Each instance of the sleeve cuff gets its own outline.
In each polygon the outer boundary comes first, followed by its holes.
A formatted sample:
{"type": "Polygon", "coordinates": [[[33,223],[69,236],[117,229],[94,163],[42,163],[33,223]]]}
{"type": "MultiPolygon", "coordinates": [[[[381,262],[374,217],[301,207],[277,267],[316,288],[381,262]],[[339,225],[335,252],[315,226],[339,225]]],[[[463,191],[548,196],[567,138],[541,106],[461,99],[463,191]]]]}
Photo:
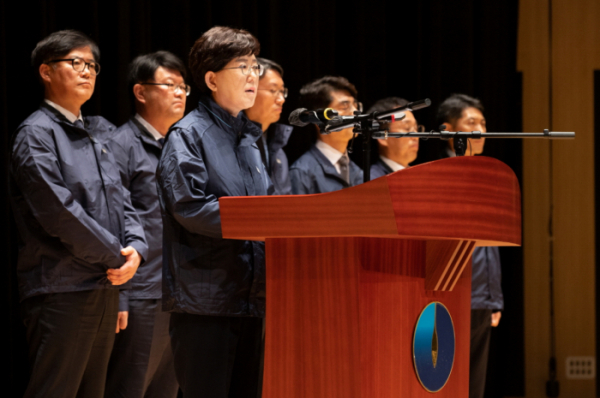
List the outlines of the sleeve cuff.
{"type": "Polygon", "coordinates": [[[119,306],[118,311],[121,312],[125,311],[129,311],[129,290],[120,290],[119,295],[119,306]]]}

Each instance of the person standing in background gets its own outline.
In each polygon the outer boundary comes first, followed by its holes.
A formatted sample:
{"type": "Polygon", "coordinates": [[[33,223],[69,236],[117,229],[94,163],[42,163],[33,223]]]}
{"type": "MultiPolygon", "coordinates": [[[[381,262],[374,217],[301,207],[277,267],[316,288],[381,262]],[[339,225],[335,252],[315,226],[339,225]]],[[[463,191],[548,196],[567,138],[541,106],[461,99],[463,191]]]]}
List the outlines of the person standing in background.
{"type": "Polygon", "coordinates": [[[118,128],[107,144],[115,157],[123,184],[131,192],[131,201],[142,222],[149,247],[147,261],[138,271],[132,280],[132,289],[121,292],[119,310],[126,323],[117,327],[117,334],[109,365],[105,394],[105,398],[120,397],[134,398],[153,397],[176,397],[178,388],[174,367],[169,332],[170,313],[162,311],[162,221],[155,174],[165,138],[170,127],[183,117],[190,88],[185,82],[186,71],[183,62],[169,51],[160,51],[139,56],[129,65],[129,88],[134,98],[136,114],[126,123],[118,128]]]}
{"type": "MultiPolygon", "coordinates": [[[[419,137],[409,137],[397,138],[389,137],[377,140],[379,156],[376,163],[371,166],[371,180],[408,167],[417,157],[419,146],[419,137]]],[[[412,111],[404,110],[405,116],[402,120],[390,122],[380,121],[380,130],[386,130],[391,133],[402,133],[415,132],[419,131],[419,127],[412,111]]],[[[406,105],[408,101],[402,98],[396,97],[391,97],[377,101],[366,113],[381,112],[406,105]]]]}
{"type": "Polygon", "coordinates": [[[278,64],[270,60],[258,57],[256,61],[264,67],[264,73],[260,78],[255,104],[245,112],[249,119],[258,124],[263,132],[262,138],[256,142],[261,152],[261,156],[273,183],[276,195],[284,195],[291,194],[291,185],[289,175],[288,159],[282,148],[286,145],[293,128],[287,125],[276,123],[280,118],[282,108],[289,91],[284,87],[283,74],[283,68],[278,64]]]}
{"type": "MultiPolygon", "coordinates": [[[[310,194],[330,192],[357,185],[363,182],[363,172],[356,164],[349,159],[347,150],[348,144],[354,135],[352,127],[328,134],[322,135],[317,127],[318,134],[316,143],[291,166],[290,173],[293,194],[310,194]]],[[[300,92],[300,102],[303,107],[312,110],[328,108],[332,108],[344,116],[351,116],[355,110],[362,111],[362,105],[357,100],[357,91],[354,85],[343,77],[326,76],[303,86],[300,92]]]]}
{"type": "MultiPolygon", "coordinates": [[[[504,303],[501,285],[501,270],[500,255],[498,247],[475,247],[472,256],[472,282],[471,315],[470,366],[470,379],[469,392],[470,398],[483,398],[484,394],[491,332],[491,328],[499,325],[504,303]]],[[[486,121],[483,114],[484,108],[478,99],[462,94],[454,94],[442,102],[438,109],[437,116],[438,125],[445,124],[447,131],[477,131],[486,132],[486,121]]],[[[480,155],[484,150],[485,138],[468,140],[465,156],[471,156],[480,155]]],[[[455,156],[453,141],[451,139],[441,157],[448,157],[455,156]]]]}

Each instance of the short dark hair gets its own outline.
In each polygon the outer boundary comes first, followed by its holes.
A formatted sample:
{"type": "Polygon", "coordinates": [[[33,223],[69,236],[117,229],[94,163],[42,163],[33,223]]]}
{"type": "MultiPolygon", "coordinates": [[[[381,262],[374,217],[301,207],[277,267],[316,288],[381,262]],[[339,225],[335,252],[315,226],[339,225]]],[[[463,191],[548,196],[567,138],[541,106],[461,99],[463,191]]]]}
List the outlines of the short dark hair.
{"type": "Polygon", "coordinates": [[[332,76],[325,76],[303,86],[300,91],[300,97],[299,101],[302,106],[312,110],[317,109],[326,108],[333,100],[331,93],[335,91],[347,91],[356,100],[358,94],[355,86],[344,77],[332,76]]]}
{"type": "Polygon", "coordinates": [[[252,34],[245,30],[226,27],[216,26],[207,31],[195,42],[190,51],[189,56],[189,67],[194,82],[201,92],[206,93],[211,93],[205,82],[205,76],[208,71],[218,72],[229,62],[237,57],[248,55],[253,55],[258,56],[260,51],[260,43],[252,34]]]}
{"type": "MultiPolygon", "coordinates": [[[[407,105],[410,102],[405,99],[398,97],[390,97],[376,101],[366,113],[380,112],[389,110],[398,107],[407,105]]],[[[379,123],[381,129],[388,129],[390,122],[388,121],[380,120],[379,123]]]]}
{"type": "Polygon", "coordinates": [[[262,65],[263,65],[264,70],[264,74],[260,77],[261,79],[265,76],[267,71],[272,69],[279,73],[280,77],[283,77],[284,71],[282,67],[277,63],[268,59],[264,58],[261,58],[257,57],[257,62],[262,65]]]}
{"type": "Polygon", "coordinates": [[[465,109],[472,107],[477,109],[483,113],[484,108],[480,100],[469,96],[465,94],[453,94],[443,101],[439,107],[436,116],[436,122],[439,126],[445,123],[449,123],[453,124],[462,117],[462,114],[465,109]]]}
{"type": "Polygon", "coordinates": [[[38,70],[41,64],[63,57],[70,53],[74,49],[86,47],[90,47],[92,53],[96,62],[100,62],[100,51],[96,43],[90,38],[81,32],[74,30],[62,30],[53,33],[38,42],[31,55],[31,62],[36,74],[38,74],[38,70]]]}
{"type": "Polygon", "coordinates": [[[132,93],[134,85],[141,82],[147,82],[153,80],[156,70],[160,67],[178,71],[185,80],[186,74],[186,69],[184,63],[176,56],[170,52],[166,51],[158,51],[156,52],[137,56],[131,63],[129,66],[128,77],[128,85],[130,93],[132,93]]]}

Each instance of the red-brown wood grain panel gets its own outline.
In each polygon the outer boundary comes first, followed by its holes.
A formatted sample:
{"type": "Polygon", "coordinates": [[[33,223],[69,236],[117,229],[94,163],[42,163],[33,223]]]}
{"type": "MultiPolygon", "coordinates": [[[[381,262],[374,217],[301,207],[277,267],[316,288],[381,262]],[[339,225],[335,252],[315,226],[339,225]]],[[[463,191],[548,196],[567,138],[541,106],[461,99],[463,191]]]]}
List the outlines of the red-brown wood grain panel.
{"type": "Polygon", "coordinates": [[[358,186],[330,193],[298,196],[240,197],[224,197],[219,199],[221,211],[223,238],[263,240],[267,237],[301,237],[334,236],[390,237],[425,239],[465,239],[478,241],[478,245],[519,245],[521,241],[520,226],[520,193],[517,179],[511,169],[498,160],[484,157],[460,157],[441,160],[405,169],[358,186]]]}
{"type": "Polygon", "coordinates": [[[387,176],[398,228],[398,235],[431,237],[440,236],[450,238],[497,242],[494,245],[521,244],[521,217],[520,192],[517,179],[512,170],[505,164],[495,159],[484,157],[456,157],[415,166],[387,176]]]}
{"type": "Polygon", "coordinates": [[[453,318],[457,338],[455,364],[447,386],[436,396],[445,397],[467,396],[468,390],[468,376],[470,313],[470,264],[452,292],[435,292],[425,290],[425,242],[412,240],[354,238],[306,238],[302,239],[267,239],[267,298],[265,372],[263,397],[381,397],[428,397],[430,393],[422,388],[415,374],[412,359],[412,341],[415,324],[423,308],[432,301],[439,301],[446,305],[453,318]]]}
{"type": "MultiPolygon", "coordinates": [[[[422,254],[415,257],[404,256],[387,247],[387,255],[366,258],[372,265],[362,268],[360,273],[361,355],[361,382],[362,397],[386,398],[399,397],[432,397],[431,393],[427,392],[420,384],[414,370],[412,347],[414,330],[418,317],[426,305],[435,301],[441,302],[448,308],[453,320],[456,338],[456,354],[453,369],[447,384],[436,396],[442,398],[467,397],[468,392],[470,321],[470,284],[471,280],[470,261],[453,292],[441,292],[424,290],[424,273],[417,277],[411,270],[416,268],[424,270],[425,249],[423,242],[403,241],[405,251],[407,245],[413,245],[412,250],[421,250],[422,254]],[[381,269],[388,268],[387,272],[373,271],[367,268],[381,269]]],[[[382,239],[375,243],[378,248],[395,245],[394,240],[382,239]]]]}
{"type": "Polygon", "coordinates": [[[223,238],[263,240],[267,237],[299,237],[377,235],[388,236],[397,236],[397,229],[386,179],[379,179],[374,181],[341,191],[321,194],[308,195],[252,197],[225,197],[219,199],[221,210],[223,238]]]}
{"type": "Polygon", "coordinates": [[[474,245],[517,245],[521,243],[520,222],[520,192],[515,174],[500,161],[483,157],[447,159],[409,168],[358,186],[327,194],[294,196],[220,198],[223,238],[266,240],[267,268],[267,298],[265,367],[263,396],[268,398],[357,397],[427,397],[431,396],[419,383],[413,367],[412,348],[413,333],[418,317],[427,304],[438,300],[447,307],[453,319],[456,336],[456,353],[454,367],[447,385],[436,397],[468,396],[471,256],[474,245]],[[430,258],[429,271],[439,279],[438,288],[452,291],[431,290],[425,286],[428,258],[426,245],[445,247],[443,240],[458,241],[459,248],[455,257],[447,256],[445,264],[435,265],[430,258]]]}
{"type": "Polygon", "coordinates": [[[265,363],[263,397],[299,397],[360,397],[360,364],[358,262],[354,238],[307,238],[303,239],[267,239],[267,298],[265,363]]]}

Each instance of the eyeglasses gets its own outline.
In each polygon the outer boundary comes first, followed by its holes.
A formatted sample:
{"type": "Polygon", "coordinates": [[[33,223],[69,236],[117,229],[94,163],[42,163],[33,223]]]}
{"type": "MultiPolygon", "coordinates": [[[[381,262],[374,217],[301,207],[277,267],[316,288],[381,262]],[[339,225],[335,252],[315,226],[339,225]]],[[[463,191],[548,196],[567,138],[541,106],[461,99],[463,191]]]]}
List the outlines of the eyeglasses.
{"type": "Polygon", "coordinates": [[[405,133],[420,132],[424,132],[425,130],[425,126],[421,125],[412,125],[414,126],[410,126],[397,129],[397,131],[388,131],[391,133],[405,133]]]}
{"type": "Polygon", "coordinates": [[[263,65],[259,64],[254,65],[250,66],[246,64],[243,64],[235,67],[223,68],[223,70],[230,69],[240,69],[243,75],[247,76],[252,72],[254,75],[259,77],[263,75],[265,70],[263,65]]]}
{"type": "Polygon", "coordinates": [[[173,93],[177,90],[179,90],[189,96],[191,92],[191,88],[189,85],[183,84],[179,84],[179,85],[171,83],[159,83],[146,82],[138,84],[142,85],[165,86],[169,87],[168,88],[168,91],[173,93]]]}
{"type": "Polygon", "coordinates": [[[67,61],[71,62],[73,69],[78,72],[83,72],[87,66],[90,74],[97,76],[100,72],[100,64],[96,62],[92,61],[87,63],[84,59],[77,57],[69,59],[60,59],[52,60],[45,63],[48,64],[67,61]]]}
{"type": "Polygon", "coordinates": [[[339,104],[335,109],[342,113],[345,113],[350,115],[353,110],[355,110],[361,113],[363,112],[363,105],[361,102],[357,102],[355,101],[351,103],[350,101],[344,101],[340,103],[339,104]]]}
{"type": "Polygon", "coordinates": [[[268,91],[275,97],[279,96],[280,94],[285,100],[288,96],[288,88],[283,88],[282,90],[268,89],[259,89],[257,90],[264,91],[268,91]]]}

